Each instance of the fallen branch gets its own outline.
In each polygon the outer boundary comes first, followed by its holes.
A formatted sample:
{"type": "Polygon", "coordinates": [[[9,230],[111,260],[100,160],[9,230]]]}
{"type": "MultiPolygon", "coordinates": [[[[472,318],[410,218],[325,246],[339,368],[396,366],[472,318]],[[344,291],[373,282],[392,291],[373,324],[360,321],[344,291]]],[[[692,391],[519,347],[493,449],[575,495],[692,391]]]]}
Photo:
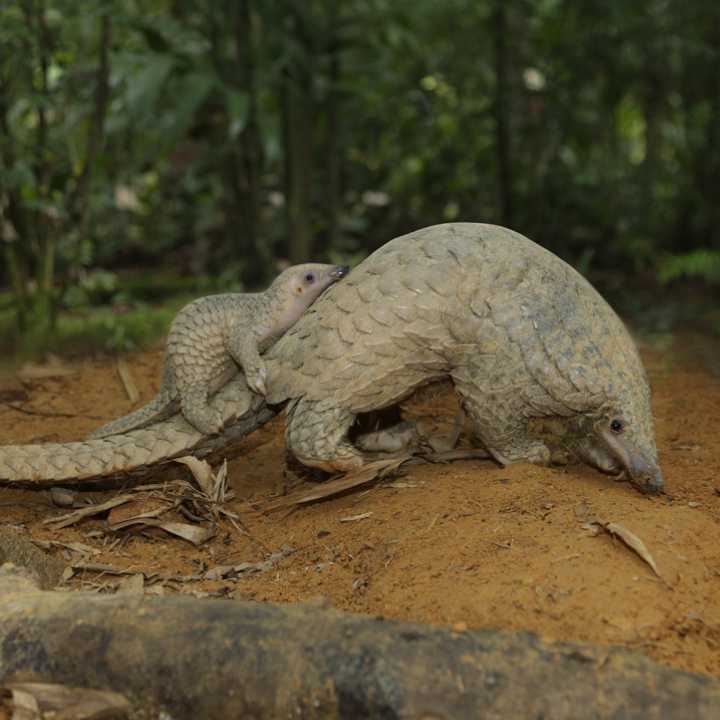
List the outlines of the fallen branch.
{"type": "Polygon", "coordinates": [[[623,649],[566,644],[550,645],[529,634],[503,633],[489,630],[456,632],[446,629],[345,614],[310,606],[287,606],[220,600],[198,600],[181,596],[145,598],[134,595],[99,596],[95,594],[43,592],[7,569],[0,573],[0,684],[29,680],[105,689],[123,694],[134,706],[163,711],[178,720],[253,717],[363,718],[478,717],[512,720],[544,717],[556,720],[588,720],[600,717],[660,717],[664,720],[714,720],[720,716],[720,682],[658,665],[643,656],[623,649]]]}

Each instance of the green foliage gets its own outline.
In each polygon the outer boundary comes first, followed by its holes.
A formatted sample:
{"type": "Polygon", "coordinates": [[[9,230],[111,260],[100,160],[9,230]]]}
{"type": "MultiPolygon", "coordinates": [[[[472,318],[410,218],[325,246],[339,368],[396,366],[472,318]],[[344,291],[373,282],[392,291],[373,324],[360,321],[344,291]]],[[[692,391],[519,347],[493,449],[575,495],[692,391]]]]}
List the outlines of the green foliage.
{"type": "Polygon", "coordinates": [[[697,278],[712,283],[720,283],[720,250],[699,249],[692,252],[665,257],[660,264],[658,272],[659,279],[663,284],[682,278],[697,278]]]}
{"type": "MultiPolygon", "coordinates": [[[[193,277],[191,292],[259,287],[271,279],[279,260],[361,257],[389,238],[427,224],[458,220],[508,223],[589,272],[644,273],[658,268],[661,279],[702,277],[716,283],[720,228],[717,180],[720,175],[720,4],[706,0],[682,4],[656,0],[548,0],[510,3],[499,0],[400,1],[180,0],[20,0],[0,6],[0,283],[12,288],[15,323],[50,343],[55,322],[95,305],[136,308],[185,290],[174,286],[179,275],[193,277]],[[158,288],[148,289],[145,274],[158,288]]],[[[102,342],[122,346],[142,332],[106,329],[102,342]]]]}
{"type": "Polygon", "coordinates": [[[93,308],[87,307],[59,312],[54,332],[49,336],[31,331],[20,338],[16,335],[14,312],[0,307],[0,350],[5,356],[33,357],[47,352],[71,354],[89,353],[98,351],[121,352],[151,347],[166,333],[175,314],[191,298],[183,297],[182,299],[174,298],[161,307],[141,305],[121,313],[109,308],[93,308]]]}

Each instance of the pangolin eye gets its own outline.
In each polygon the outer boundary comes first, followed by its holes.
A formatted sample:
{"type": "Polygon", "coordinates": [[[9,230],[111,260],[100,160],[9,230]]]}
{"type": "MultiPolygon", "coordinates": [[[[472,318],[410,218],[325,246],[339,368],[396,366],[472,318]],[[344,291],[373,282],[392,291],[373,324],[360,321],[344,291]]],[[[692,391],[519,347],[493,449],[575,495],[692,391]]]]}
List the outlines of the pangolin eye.
{"type": "Polygon", "coordinates": [[[622,421],[617,419],[611,420],[610,426],[611,430],[615,433],[619,433],[623,431],[624,425],[622,421]]]}
{"type": "Polygon", "coordinates": [[[309,283],[310,283],[314,282],[315,278],[314,274],[312,273],[307,273],[305,277],[305,281],[309,283]]]}

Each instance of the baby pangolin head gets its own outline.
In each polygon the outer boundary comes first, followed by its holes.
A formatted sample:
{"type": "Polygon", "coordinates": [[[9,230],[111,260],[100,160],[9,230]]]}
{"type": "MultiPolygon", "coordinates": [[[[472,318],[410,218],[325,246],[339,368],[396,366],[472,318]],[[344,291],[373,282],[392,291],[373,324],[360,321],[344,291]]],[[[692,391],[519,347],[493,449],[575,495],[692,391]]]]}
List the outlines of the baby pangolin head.
{"type": "Polygon", "coordinates": [[[314,263],[309,263],[288,267],[277,277],[269,288],[269,292],[275,295],[281,307],[278,323],[286,329],[296,322],[302,314],[329,286],[346,276],[350,270],[348,266],[314,263]]]}

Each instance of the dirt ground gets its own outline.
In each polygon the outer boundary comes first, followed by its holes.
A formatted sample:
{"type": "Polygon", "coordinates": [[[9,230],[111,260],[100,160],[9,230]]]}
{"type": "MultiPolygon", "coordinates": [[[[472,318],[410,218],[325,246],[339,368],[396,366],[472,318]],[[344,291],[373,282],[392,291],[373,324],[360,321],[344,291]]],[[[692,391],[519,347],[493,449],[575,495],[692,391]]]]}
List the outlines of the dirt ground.
{"type": "MultiPolygon", "coordinates": [[[[185,576],[185,582],[147,582],[145,591],[190,593],[279,602],[303,602],[320,598],[342,610],[445,625],[534,631],[546,639],[619,644],[642,651],[657,660],[676,667],[720,677],[720,379],[705,368],[685,341],[676,341],[673,348],[643,350],[653,389],[658,442],[667,495],[644,497],[629,485],[582,466],[550,469],[519,465],[503,470],[487,460],[413,466],[389,481],[299,510],[267,513],[261,509],[296,481],[286,469],[280,418],[245,440],[239,455],[229,463],[230,481],[236,496],[228,505],[241,515],[249,536],[223,522],[214,538],[200,548],[162,533],[108,532],[105,519],[91,519],[61,530],[52,530],[42,521],[68,511],[51,505],[48,492],[0,488],[0,513],[4,523],[23,527],[33,538],[85,543],[101,551],[91,560],[162,577],[185,576]],[[658,564],[660,579],[622,542],[582,527],[591,516],[623,525],[642,539],[658,564]],[[209,567],[264,560],[285,546],[295,551],[268,570],[234,580],[187,580],[209,567]]],[[[20,381],[7,372],[0,383],[0,441],[5,444],[79,439],[99,423],[132,410],[111,358],[77,360],[72,375],[20,381]]],[[[133,355],[127,360],[144,402],[158,389],[162,356],[160,351],[133,355]]],[[[68,582],[69,588],[113,589],[118,577],[86,570],[68,582]]],[[[447,417],[452,415],[453,397],[425,398],[422,412],[447,417]]],[[[118,491],[87,493],[97,501],[117,495],[118,491]]]]}

